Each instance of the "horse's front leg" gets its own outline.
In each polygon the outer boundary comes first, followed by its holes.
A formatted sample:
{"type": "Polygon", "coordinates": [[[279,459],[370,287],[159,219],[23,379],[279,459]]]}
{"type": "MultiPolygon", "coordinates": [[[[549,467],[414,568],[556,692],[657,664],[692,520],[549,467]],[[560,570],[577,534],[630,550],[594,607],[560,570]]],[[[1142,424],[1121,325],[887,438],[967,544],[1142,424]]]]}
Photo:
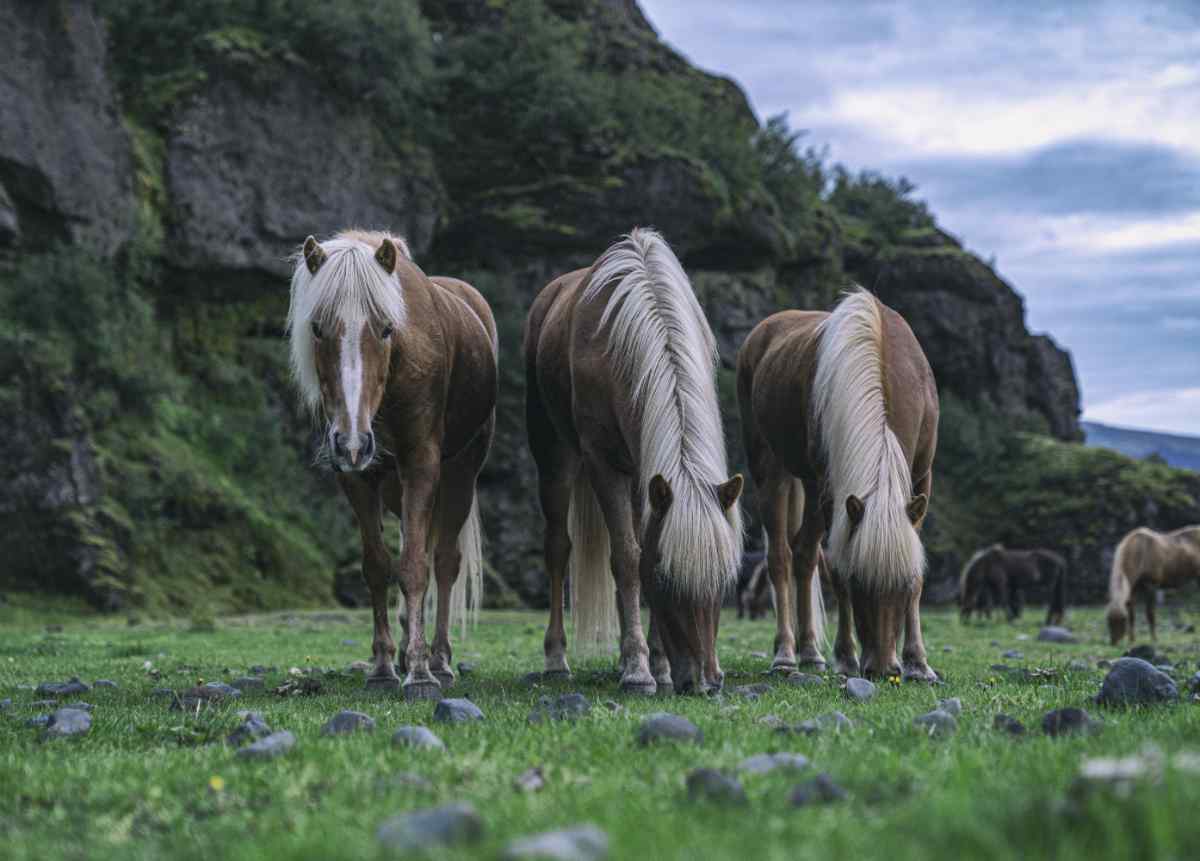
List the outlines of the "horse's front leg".
{"type": "Polygon", "coordinates": [[[923,582],[918,582],[906,611],[906,635],[905,644],[902,654],[904,679],[934,682],[938,681],[938,675],[929,667],[920,622],[920,600],[923,586],[923,582]]]}
{"type": "Polygon", "coordinates": [[[819,493],[815,484],[805,484],[804,489],[803,520],[799,532],[792,538],[793,560],[792,570],[794,575],[799,639],[798,665],[802,668],[809,668],[824,671],[826,663],[816,639],[816,615],[824,611],[814,600],[814,586],[819,590],[821,582],[817,579],[817,559],[820,552],[820,542],[825,529],[824,519],[820,509],[819,493]]]}
{"type": "Polygon", "coordinates": [[[440,684],[430,671],[430,657],[425,635],[424,603],[429,577],[426,545],[435,502],[439,475],[437,454],[418,465],[403,468],[403,511],[405,544],[400,566],[400,578],[407,614],[407,639],[405,651],[407,673],[403,685],[406,699],[439,699],[441,694],[440,684]]]}

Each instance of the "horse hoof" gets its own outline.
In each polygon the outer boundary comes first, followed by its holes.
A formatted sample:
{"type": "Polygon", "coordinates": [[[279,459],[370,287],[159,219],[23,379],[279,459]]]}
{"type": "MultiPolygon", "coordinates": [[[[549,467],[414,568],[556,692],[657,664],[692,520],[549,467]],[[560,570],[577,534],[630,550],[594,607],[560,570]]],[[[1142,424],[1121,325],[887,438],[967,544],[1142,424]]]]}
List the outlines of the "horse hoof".
{"type": "Polygon", "coordinates": [[[365,686],[367,690],[398,690],[401,686],[401,680],[398,676],[392,675],[373,675],[366,678],[365,686]]]}
{"type": "Polygon", "coordinates": [[[834,668],[836,673],[850,677],[854,677],[860,675],[860,668],[857,659],[837,659],[834,668]]]}
{"type": "Polygon", "coordinates": [[[456,679],[455,675],[450,670],[434,670],[432,673],[443,689],[453,686],[456,679]]]}
{"type": "Polygon", "coordinates": [[[442,699],[441,688],[436,679],[426,681],[410,682],[403,685],[404,696],[407,701],[420,701],[424,700],[437,701],[442,699]]]}
{"type": "Polygon", "coordinates": [[[628,694],[653,696],[658,689],[656,682],[652,679],[648,681],[636,679],[624,680],[620,683],[620,688],[622,692],[628,694]]]}
{"type": "Polygon", "coordinates": [[[809,659],[801,660],[798,665],[798,671],[809,671],[817,673],[824,673],[827,668],[827,663],[822,659],[809,658],[809,659]]]}
{"type": "Polygon", "coordinates": [[[785,661],[777,659],[772,664],[769,671],[770,674],[778,674],[786,676],[798,671],[797,664],[793,661],[785,661]]]}
{"type": "Polygon", "coordinates": [[[911,668],[905,668],[903,672],[902,677],[905,682],[922,682],[932,684],[938,684],[940,680],[937,674],[932,669],[927,666],[915,666],[911,668]]]}

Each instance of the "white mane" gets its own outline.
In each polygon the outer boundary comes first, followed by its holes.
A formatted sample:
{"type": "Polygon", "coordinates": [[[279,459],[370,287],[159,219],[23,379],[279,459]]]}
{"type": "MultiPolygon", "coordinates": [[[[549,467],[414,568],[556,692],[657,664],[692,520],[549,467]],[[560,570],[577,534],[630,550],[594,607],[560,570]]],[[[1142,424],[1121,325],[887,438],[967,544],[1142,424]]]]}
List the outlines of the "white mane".
{"type": "Polygon", "coordinates": [[[315,413],[320,403],[320,388],[316,370],[310,326],[314,321],[323,328],[330,328],[340,321],[348,328],[359,327],[368,319],[390,322],[396,329],[402,328],[406,320],[406,310],[401,282],[395,273],[388,275],[373,256],[383,239],[391,239],[406,258],[411,259],[410,249],[402,238],[381,232],[345,231],[320,244],[327,258],[315,275],[310,274],[301,250],[296,253],[287,323],[290,334],[292,372],[306,406],[315,413]]]}
{"type": "Polygon", "coordinates": [[[701,599],[718,595],[737,577],[742,551],[741,519],[738,504],[723,512],[714,492],[729,476],[715,383],[716,343],[688,279],[672,250],[656,231],[638,228],[605,252],[597,262],[583,300],[591,301],[609,284],[615,285],[599,323],[610,326],[608,352],[615,362],[617,373],[631,385],[633,400],[641,411],[639,482],[643,495],[655,473],[668,480],[675,498],[666,516],[660,541],[661,563],[676,587],[701,599]]]}
{"type": "Polygon", "coordinates": [[[883,592],[910,588],[923,576],[925,561],[923,546],[905,510],[912,497],[912,480],[907,460],[898,440],[887,423],[882,356],[883,320],[874,295],[860,288],[848,294],[821,326],[813,393],[815,426],[819,431],[827,472],[827,489],[833,504],[833,521],[829,535],[829,557],[833,566],[883,592]],[[865,514],[853,534],[844,502],[852,494],[865,504],[865,514]]]}

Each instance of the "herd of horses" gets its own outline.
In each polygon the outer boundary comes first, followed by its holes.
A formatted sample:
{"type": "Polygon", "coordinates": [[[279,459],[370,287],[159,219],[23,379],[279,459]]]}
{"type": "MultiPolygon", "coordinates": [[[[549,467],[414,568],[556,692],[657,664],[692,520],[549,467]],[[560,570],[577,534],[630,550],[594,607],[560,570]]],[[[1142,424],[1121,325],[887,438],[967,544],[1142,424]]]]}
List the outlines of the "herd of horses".
{"type": "MultiPolygon", "coordinates": [[[[546,284],[531,306],[524,331],[527,431],[538,474],[551,612],[544,641],[545,675],[569,675],[564,617],[568,581],[576,649],[619,649],[620,686],[628,692],[712,692],[724,683],[716,646],[722,600],[743,567],[742,478],[728,469],[716,389],[716,340],[680,262],[659,233],[638,227],[588,266],[546,284]],[[643,600],[651,612],[648,634],[640,624],[643,600]]],[[[327,422],[317,461],[332,469],[357,518],[374,621],[369,687],[401,689],[409,699],[436,698],[452,683],[451,624],[479,612],[483,564],[476,484],[492,440],[499,381],[497,329],[486,299],[463,280],[427,276],[414,262],[404,239],[384,232],[344,231],[320,243],[310,235],[296,257],[288,319],[292,368],[304,403],[327,422]],[[388,588],[400,584],[402,648],[398,648],[389,616],[388,588]],[[383,535],[385,510],[401,519],[401,548],[396,558],[383,535]],[[427,611],[435,615],[432,645],[425,632],[427,611]]],[[[832,658],[839,673],[935,680],[921,636],[920,605],[925,559],[919,533],[929,505],[939,409],[933,371],[903,317],[864,290],[855,288],[831,312],[783,311],[764,320],[749,334],[737,358],[737,392],[743,435],[767,543],[755,590],[775,602],[776,633],[772,671],[826,666],[822,580],[831,586],[840,610],[832,658]]],[[[1054,568],[1062,596],[1066,569],[1054,554],[989,550],[963,572],[981,606],[994,600],[1019,613],[1021,589],[1054,568]]],[[[1200,556],[1200,528],[1190,537],[1168,537],[1169,551],[1129,535],[1116,555],[1130,577],[1119,593],[1123,619],[1146,578],[1167,586],[1200,556]],[[1157,581],[1146,566],[1156,563],[1167,572],[1157,581]]]]}

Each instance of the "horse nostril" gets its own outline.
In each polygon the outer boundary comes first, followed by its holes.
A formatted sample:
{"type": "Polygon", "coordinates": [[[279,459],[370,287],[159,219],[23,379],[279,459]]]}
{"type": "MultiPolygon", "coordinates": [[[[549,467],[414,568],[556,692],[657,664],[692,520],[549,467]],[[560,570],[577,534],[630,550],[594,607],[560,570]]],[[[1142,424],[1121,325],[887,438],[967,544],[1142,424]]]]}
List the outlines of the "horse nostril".
{"type": "Polygon", "coordinates": [[[331,440],[332,446],[335,452],[343,452],[345,445],[345,435],[338,431],[335,431],[331,436],[331,440]]]}
{"type": "Polygon", "coordinates": [[[375,446],[375,441],[373,433],[364,433],[362,436],[362,443],[361,447],[364,457],[369,459],[374,454],[375,446]]]}

